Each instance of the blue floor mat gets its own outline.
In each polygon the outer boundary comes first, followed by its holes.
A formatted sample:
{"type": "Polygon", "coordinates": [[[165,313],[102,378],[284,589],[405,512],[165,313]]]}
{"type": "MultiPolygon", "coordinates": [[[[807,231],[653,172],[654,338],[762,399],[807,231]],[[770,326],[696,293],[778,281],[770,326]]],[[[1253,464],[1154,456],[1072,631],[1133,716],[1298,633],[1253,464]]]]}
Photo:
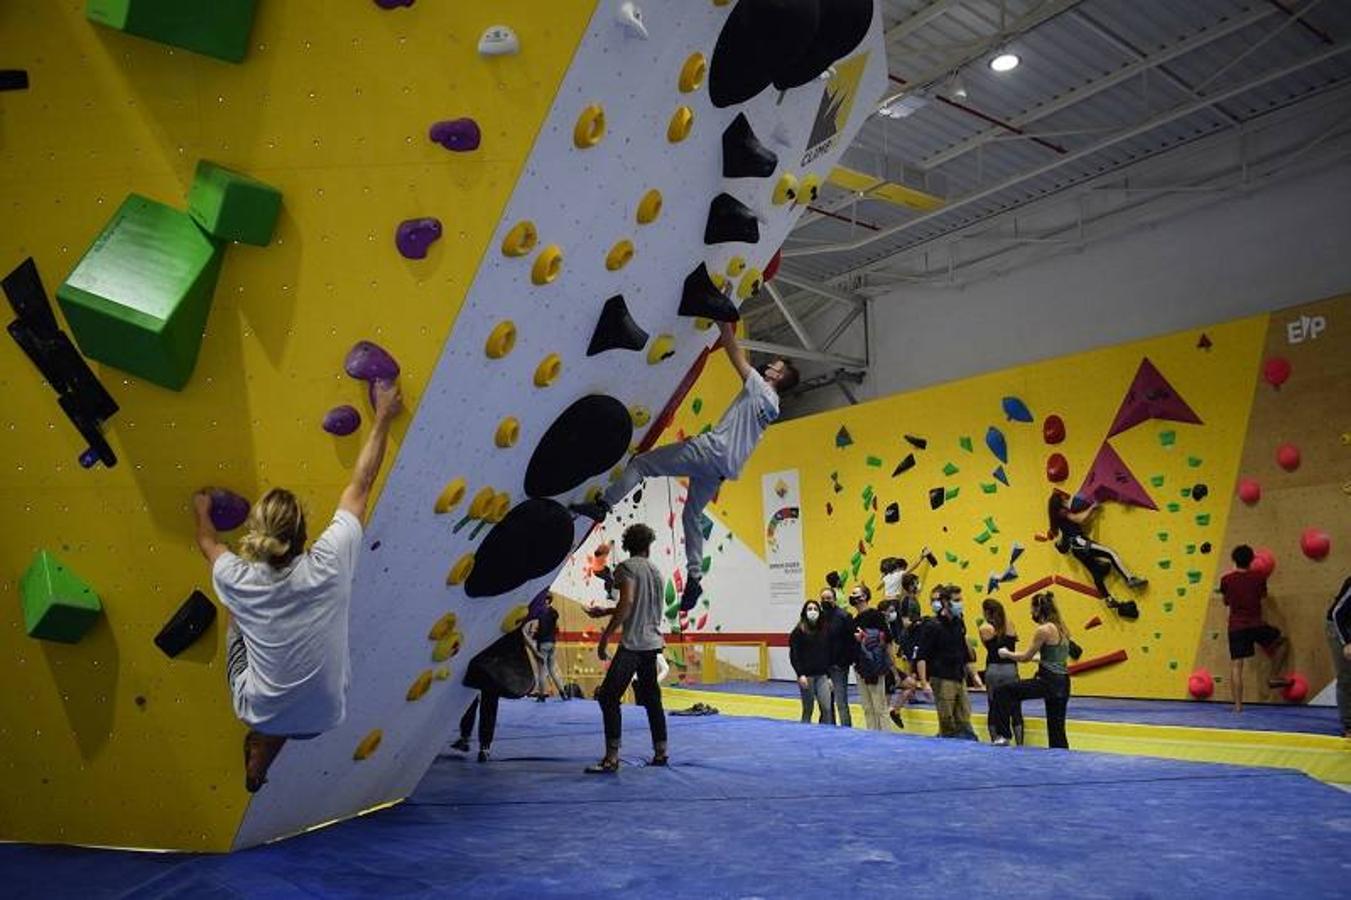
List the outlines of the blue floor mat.
{"type": "MultiPolygon", "coordinates": [[[[1342,731],[1337,708],[1296,705],[1248,705],[1240,716],[1232,713],[1229,703],[1072,697],[1069,709],[1070,728],[1074,719],[1109,722],[1315,734],[1340,736],[1342,731]]],[[[729,682],[707,686],[691,685],[685,689],[797,699],[799,695],[797,684],[791,681],[769,681],[765,682],[729,682]]],[[[971,697],[973,711],[983,713],[987,710],[987,695],[973,690],[971,697]]],[[[1041,715],[1039,702],[1028,705],[1030,714],[1041,715]]],[[[850,699],[857,702],[857,687],[850,686],[850,699]]]]}
{"type": "Polygon", "coordinates": [[[407,803],[274,845],[227,856],[130,853],[63,848],[0,846],[0,875],[7,897],[559,897],[898,896],[919,890],[966,896],[1032,892],[1081,897],[1257,897],[1280,892],[1302,898],[1345,896],[1351,867],[1343,846],[1351,827],[1351,798],[1335,789],[1290,772],[1063,751],[998,749],[987,745],[724,716],[670,719],[673,768],[645,767],[649,742],[640,710],[625,708],[629,737],[618,776],[584,776],[580,769],[602,751],[599,711],[589,700],[566,703],[505,702],[491,763],[453,755],[439,760],[407,803]]]}

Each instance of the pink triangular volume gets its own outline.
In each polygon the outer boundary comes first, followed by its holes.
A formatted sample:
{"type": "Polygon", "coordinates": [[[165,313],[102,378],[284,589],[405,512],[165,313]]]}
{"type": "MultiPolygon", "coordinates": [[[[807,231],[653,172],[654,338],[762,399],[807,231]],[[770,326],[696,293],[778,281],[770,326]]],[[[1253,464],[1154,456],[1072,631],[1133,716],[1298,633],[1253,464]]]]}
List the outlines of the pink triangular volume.
{"type": "Polygon", "coordinates": [[[1100,502],[1114,502],[1157,510],[1157,506],[1111,445],[1105,441],[1101,446],[1086,479],[1079,489],[1078,496],[1100,502]]]}
{"type": "Polygon", "coordinates": [[[1196,424],[1202,424],[1202,420],[1178,394],[1148,358],[1144,358],[1139,367],[1109,431],[1108,437],[1114,436],[1150,419],[1156,419],[1196,424]]]}

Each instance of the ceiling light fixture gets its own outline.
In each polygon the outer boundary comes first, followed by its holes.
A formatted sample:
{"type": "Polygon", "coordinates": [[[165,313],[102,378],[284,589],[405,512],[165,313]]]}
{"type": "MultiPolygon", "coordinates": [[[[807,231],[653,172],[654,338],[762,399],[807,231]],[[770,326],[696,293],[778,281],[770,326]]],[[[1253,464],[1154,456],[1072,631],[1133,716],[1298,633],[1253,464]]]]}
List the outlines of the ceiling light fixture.
{"type": "Polygon", "coordinates": [[[991,59],[989,63],[990,68],[995,72],[1000,73],[1005,73],[1011,71],[1019,65],[1021,61],[1017,54],[1005,50],[1000,52],[991,59]]]}
{"type": "Polygon", "coordinates": [[[968,91],[964,81],[961,76],[960,72],[954,71],[948,80],[944,93],[950,100],[965,101],[968,97],[968,91]]]}

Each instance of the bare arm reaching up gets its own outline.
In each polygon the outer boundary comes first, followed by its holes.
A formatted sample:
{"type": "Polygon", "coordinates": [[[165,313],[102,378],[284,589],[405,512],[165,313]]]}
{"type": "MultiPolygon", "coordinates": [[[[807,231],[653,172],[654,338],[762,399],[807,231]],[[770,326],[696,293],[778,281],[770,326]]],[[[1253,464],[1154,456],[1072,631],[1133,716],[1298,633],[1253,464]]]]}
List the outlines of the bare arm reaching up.
{"type": "Polygon", "coordinates": [[[351,481],[341,495],[339,507],[364,521],[371,489],[378,474],[384,458],[390,425],[403,409],[401,392],[397,382],[378,382],[375,387],[375,423],[358,457],[351,481]]]}
{"type": "Polygon", "coordinates": [[[720,321],[718,325],[721,336],[721,343],[729,359],[743,381],[754,371],[736,338],[734,324],[720,321]]]}

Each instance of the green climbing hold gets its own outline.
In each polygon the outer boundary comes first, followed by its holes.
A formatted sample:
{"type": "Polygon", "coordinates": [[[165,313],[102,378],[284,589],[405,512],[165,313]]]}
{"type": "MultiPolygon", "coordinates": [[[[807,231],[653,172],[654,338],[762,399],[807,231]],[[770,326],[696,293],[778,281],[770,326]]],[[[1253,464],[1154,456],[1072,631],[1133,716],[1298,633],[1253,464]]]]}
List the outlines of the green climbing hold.
{"type": "Polygon", "coordinates": [[[958,487],[947,488],[944,495],[945,500],[952,500],[958,496],[960,488],[958,487]]]}
{"type": "Polygon", "coordinates": [[[1180,495],[1184,498],[1190,498],[1191,494],[1191,487],[1185,487],[1180,490],[1180,495]]]}
{"type": "Polygon", "coordinates": [[[874,492],[874,491],[871,485],[866,485],[862,492],[861,497],[865,505],[865,506],[871,502],[874,492]]]}
{"type": "Polygon", "coordinates": [[[1177,596],[1181,598],[1186,596],[1187,588],[1179,586],[1176,589],[1177,596]]]}
{"type": "Polygon", "coordinates": [[[1168,559],[1158,560],[1158,566],[1160,569],[1167,570],[1171,568],[1171,560],[1168,559]]]}
{"type": "Polygon", "coordinates": [[[1179,503],[1175,502],[1169,502],[1166,507],[1170,513],[1175,513],[1179,512],[1181,507],[1179,503]]]}
{"type": "Polygon", "coordinates": [[[1211,518],[1210,514],[1206,513],[1196,515],[1195,519],[1197,526],[1207,526],[1210,524],[1211,518]]]}
{"type": "Polygon", "coordinates": [[[95,623],[102,611],[102,605],[96,593],[52,554],[41,549],[21,578],[19,586],[25,630],[30,637],[66,643],[77,643],[95,623]]]}
{"type": "Polygon", "coordinates": [[[282,196],[277,188],[209,161],[201,160],[197,165],[188,199],[188,213],[204,230],[217,239],[266,246],[271,242],[280,211],[282,196]]]}
{"type": "Polygon", "coordinates": [[[961,436],[959,439],[959,444],[960,448],[967,452],[973,452],[973,448],[972,439],[968,436],[961,436]]]}
{"type": "Polygon", "coordinates": [[[1202,464],[1202,459],[1194,456],[1189,456],[1187,459],[1188,466],[1192,468],[1199,468],[1202,464]]]}
{"type": "Polygon", "coordinates": [[[1185,544],[1185,550],[1186,554],[1190,555],[1194,555],[1196,552],[1196,544],[1185,544]]]}
{"type": "Polygon", "coordinates": [[[942,471],[944,475],[950,477],[959,472],[959,468],[951,462],[947,462],[942,471]]]}
{"type": "Polygon", "coordinates": [[[882,459],[876,456],[869,455],[866,459],[866,465],[870,467],[879,468],[882,466],[882,459]]]}
{"type": "Polygon", "coordinates": [[[994,494],[997,490],[997,484],[992,482],[990,483],[986,483],[982,482],[980,485],[982,492],[986,494],[994,494]]]}
{"type": "Polygon", "coordinates": [[[701,427],[699,434],[705,434],[711,432],[713,429],[713,425],[710,423],[706,423],[701,427]]]}
{"type": "Polygon", "coordinates": [[[255,0],[86,0],[86,16],[90,21],[130,34],[234,63],[242,62],[246,54],[254,15],[255,0]]]}
{"type": "Polygon", "coordinates": [[[1158,436],[1161,445],[1165,447],[1170,447],[1174,445],[1176,441],[1176,432],[1171,430],[1160,431],[1158,436]]]}
{"type": "Polygon", "coordinates": [[[1189,583],[1194,584],[1200,583],[1203,574],[1197,570],[1190,570],[1186,573],[1189,583]]]}
{"type": "Polygon", "coordinates": [[[697,397],[692,400],[691,409],[694,415],[700,415],[703,407],[703,402],[701,398],[697,397]]]}
{"type": "Polygon", "coordinates": [[[1178,661],[1174,660],[1169,661],[1169,666],[1170,670],[1177,670],[1178,666],[1178,661]]]}
{"type": "Polygon", "coordinates": [[[1165,477],[1162,475],[1154,475],[1150,477],[1150,481],[1153,487],[1160,488],[1165,484],[1165,477]]]}
{"type": "Polygon", "coordinates": [[[187,385],[196,362],[223,255],[223,246],[199,229],[186,213],[133,193],[122,204],[55,294],[82,352],[88,357],[176,391],[187,385]]]}
{"type": "Polygon", "coordinates": [[[1167,542],[1169,539],[1169,533],[1165,531],[1161,531],[1156,533],[1157,539],[1161,542],[1167,542]]]}
{"type": "Polygon", "coordinates": [[[951,551],[945,551],[944,555],[947,562],[952,563],[956,563],[958,560],[958,556],[951,551]]]}
{"type": "Polygon", "coordinates": [[[991,537],[990,531],[983,531],[972,539],[979,544],[983,544],[989,541],[991,537]]]}
{"type": "Polygon", "coordinates": [[[993,556],[999,553],[1000,549],[999,545],[995,544],[990,544],[987,548],[993,556]]]}
{"type": "Polygon", "coordinates": [[[1166,601],[1161,605],[1165,613],[1171,613],[1174,608],[1174,601],[1166,601]]]}
{"type": "Polygon", "coordinates": [[[993,534],[999,533],[1000,531],[995,522],[993,516],[987,516],[983,521],[986,528],[993,534]]]}
{"type": "Polygon", "coordinates": [[[870,532],[874,530],[876,522],[876,514],[872,513],[865,522],[864,529],[870,532]]]}
{"type": "Polygon", "coordinates": [[[965,570],[969,565],[969,560],[962,559],[959,564],[959,568],[965,570]]]}
{"type": "Polygon", "coordinates": [[[701,563],[701,570],[704,574],[708,573],[711,567],[712,560],[711,556],[703,556],[701,563]]]}

